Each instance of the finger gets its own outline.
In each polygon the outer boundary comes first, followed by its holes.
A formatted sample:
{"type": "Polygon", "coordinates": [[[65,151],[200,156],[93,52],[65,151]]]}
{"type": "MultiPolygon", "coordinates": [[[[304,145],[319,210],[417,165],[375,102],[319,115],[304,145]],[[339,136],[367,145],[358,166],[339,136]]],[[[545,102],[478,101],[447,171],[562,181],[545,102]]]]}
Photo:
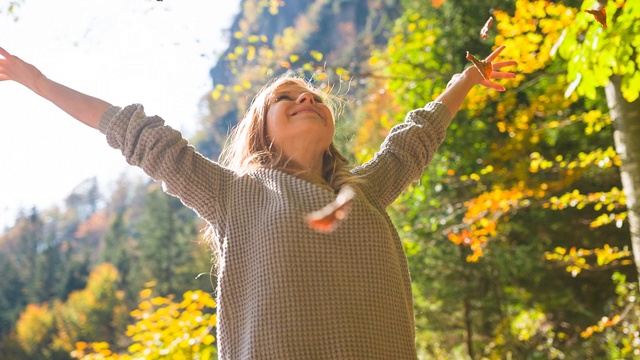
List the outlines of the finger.
{"type": "Polygon", "coordinates": [[[492,72],[491,76],[492,78],[501,79],[515,78],[516,76],[516,74],[515,73],[505,72],[492,72]]]}
{"type": "Polygon", "coordinates": [[[506,90],[505,87],[499,84],[492,82],[490,82],[490,83],[486,85],[489,88],[491,88],[495,90],[500,91],[502,92],[506,90]]]}
{"type": "Polygon", "coordinates": [[[482,80],[479,85],[489,88],[499,91],[504,91],[506,90],[504,86],[500,84],[487,80],[482,80]]]}
{"type": "Polygon", "coordinates": [[[487,57],[485,60],[486,61],[493,61],[493,59],[495,59],[505,47],[504,45],[501,45],[488,56],[487,57]]]}
{"type": "Polygon", "coordinates": [[[503,67],[512,66],[516,66],[518,62],[511,60],[508,61],[503,61],[492,63],[494,69],[498,69],[503,67]]]}
{"type": "Polygon", "coordinates": [[[1,47],[0,48],[0,55],[1,55],[5,58],[9,58],[7,57],[11,56],[6,50],[1,47]]]}

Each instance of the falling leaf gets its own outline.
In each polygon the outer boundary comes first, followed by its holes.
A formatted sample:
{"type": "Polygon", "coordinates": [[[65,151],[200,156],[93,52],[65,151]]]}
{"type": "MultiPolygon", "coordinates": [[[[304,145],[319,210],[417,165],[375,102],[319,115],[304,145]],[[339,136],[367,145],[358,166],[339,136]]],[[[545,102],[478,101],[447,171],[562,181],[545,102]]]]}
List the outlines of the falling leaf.
{"type": "Polygon", "coordinates": [[[489,17],[489,18],[486,22],[482,28],[480,32],[480,35],[482,39],[487,39],[488,37],[488,32],[491,27],[493,23],[493,17],[489,17]]]}
{"type": "Polygon", "coordinates": [[[444,0],[433,0],[431,1],[433,6],[433,7],[438,8],[446,1],[444,0]]]}
{"type": "Polygon", "coordinates": [[[467,51],[466,56],[466,58],[472,62],[480,72],[483,77],[487,80],[490,80],[490,76],[493,70],[493,66],[491,62],[489,61],[483,60],[479,60],[467,51]]]}
{"type": "Polygon", "coordinates": [[[603,25],[603,27],[607,28],[606,17],[606,12],[604,7],[595,7],[597,8],[584,10],[586,12],[594,16],[595,20],[599,22],[599,23],[603,25]]]}
{"type": "Polygon", "coordinates": [[[339,222],[345,219],[349,212],[351,203],[355,195],[355,191],[352,187],[345,185],[340,190],[335,200],[321,209],[307,215],[307,222],[309,227],[319,232],[326,233],[332,232],[338,226],[339,222]]]}

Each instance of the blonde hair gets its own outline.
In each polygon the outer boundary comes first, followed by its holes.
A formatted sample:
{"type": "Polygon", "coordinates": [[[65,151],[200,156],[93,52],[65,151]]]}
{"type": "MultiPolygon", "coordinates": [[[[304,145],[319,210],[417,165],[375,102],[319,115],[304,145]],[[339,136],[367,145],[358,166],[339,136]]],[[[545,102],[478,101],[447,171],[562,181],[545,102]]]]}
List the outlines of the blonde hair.
{"type": "MultiPolygon", "coordinates": [[[[277,89],[286,85],[296,85],[306,88],[309,92],[322,98],[324,103],[329,107],[334,123],[341,104],[339,97],[322,91],[303,78],[288,73],[267,83],[255,96],[243,118],[231,132],[219,159],[221,164],[241,175],[260,168],[271,168],[290,172],[297,170],[283,157],[279,150],[273,148],[266,132],[267,113],[273,101],[274,94],[277,89]]],[[[333,141],[323,155],[322,178],[328,183],[330,187],[336,191],[344,184],[357,181],[357,177],[348,170],[349,162],[338,150],[333,141]]]]}

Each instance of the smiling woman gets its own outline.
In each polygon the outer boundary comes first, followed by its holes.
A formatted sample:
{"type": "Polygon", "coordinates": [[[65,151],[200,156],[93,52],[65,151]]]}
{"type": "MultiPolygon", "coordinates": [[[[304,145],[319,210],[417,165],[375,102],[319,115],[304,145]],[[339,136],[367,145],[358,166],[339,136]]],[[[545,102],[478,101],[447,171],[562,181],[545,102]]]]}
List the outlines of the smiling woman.
{"type": "Polygon", "coordinates": [[[290,80],[279,85],[274,83],[274,95],[267,100],[270,105],[266,120],[267,136],[271,150],[277,152],[281,158],[287,159],[288,164],[283,164],[283,168],[290,169],[309,180],[321,183],[324,181],[322,170],[325,152],[327,156],[332,143],[334,132],[334,117],[332,111],[310,85],[300,84],[294,80],[290,80]]]}
{"type": "MultiPolygon", "coordinates": [[[[371,161],[351,168],[333,144],[333,111],[321,93],[304,79],[286,76],[270,82],[259,92],[231,137],[221,164],[200,155],[179,132],[170,127],[158,116],[148,116],[141,104],[120,107],[69,88],[46,77],[36,68],[0,48],[0,79],[18,82],[54,104],[78,120],[101,131],[110,146],[119,150],[129,164],[140,167],[153,179],[163,182],[166,192],[177,197],[207,222],[212,248],[217,256],[217,345],[220,359],[271,358],[309,358],[416,359],[412,290],[407,262],[401,241],[385,209],[414,181],[418,179],[444,138],[447,127],[471,88],[478,85],[499,89],[472,66],[455,76],[444,91],[435,101],[408,113],[404,122],[393,128],[371,161]],[[307,215],[335,202],[335,211],[343,211],[346,204],[350,207],[349,217],[334,216],[342,221],[330,231],[318,231],[309,225],[307,215]],[[346,186],[353,191],[341,192],[346,186]]],[[[490,78],[510,78],[515,75],[498,70],[515,62],[494,62],[490,78]]],[[[504,48],[498,48],[485,61],[491,63],[504,48]]]]}

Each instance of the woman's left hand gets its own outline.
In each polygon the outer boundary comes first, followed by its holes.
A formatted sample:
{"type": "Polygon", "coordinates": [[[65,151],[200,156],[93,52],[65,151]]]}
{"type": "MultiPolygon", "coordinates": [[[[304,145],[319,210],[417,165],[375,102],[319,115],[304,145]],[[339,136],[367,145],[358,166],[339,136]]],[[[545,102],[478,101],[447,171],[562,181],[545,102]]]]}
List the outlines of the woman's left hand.
{"type": "MultiPolygon", "coordinates": [[[[462,77],[470,78],[473,84],[475,84],[494,89],[498,91],[505,91],[505,87],[503,85],[496,83],[484,78],[480,71],[477,67],[472,66],[465,69],[463,73],[454,75],[449,83],[447,87],[456,82],[462,77]]],[[[504,79],[515,78],[515,73],[507,72],[498,71],[504,67],[517,65],[517,62],[512,60],[493,62],[493,61],[502,51],[506,47],[502,45],[495,50],[483,60],[486,62],[490,62],[493,70],[489,76],[490,79],[504,79]]]]}
{"type": "MultiPolygon", "coordinates": [[[[506,46],[502,45],[492,52],[485,60],[492,63],[493,70],[489,77],[492,79],[502,79],[515,78],[515,74],[511,72],[505,72],[497,71],[504,67],[517,65],[516,61],[511,60],[496,62],[494,63],[493,61],[502,51],[506,46]]],[[[505,91],[504,86],[490,81],[486,79],[482,78],[482,81],[480,81],[479,85],[494,89],[500,91],[505,91]]],[[[473,68],[479,73],[480,70],[473,68]]]]}
{"type": "MultiPolygon", "coordinates": [[[[511,72],[505,72],[497,71],[504,67],[517,65],[517,62],[512,60],[493,62],[493,61],[502,51],[505,47],[503,44],[496,49],[488,56],[483,60],[491,63],[493,70],[489,76],[490,79],[504,79],[515,78],[515,74],[511,72]]],[[[484,78],[480,72],[481,71],[474,66],[469,68],[464,71],[469,71],[474,72],[479,76],[479,80],[478,84],[485,87],[494,89],[498,91],[505,91],[505,87],[503,85],[496,83],[484,78]]]]}

